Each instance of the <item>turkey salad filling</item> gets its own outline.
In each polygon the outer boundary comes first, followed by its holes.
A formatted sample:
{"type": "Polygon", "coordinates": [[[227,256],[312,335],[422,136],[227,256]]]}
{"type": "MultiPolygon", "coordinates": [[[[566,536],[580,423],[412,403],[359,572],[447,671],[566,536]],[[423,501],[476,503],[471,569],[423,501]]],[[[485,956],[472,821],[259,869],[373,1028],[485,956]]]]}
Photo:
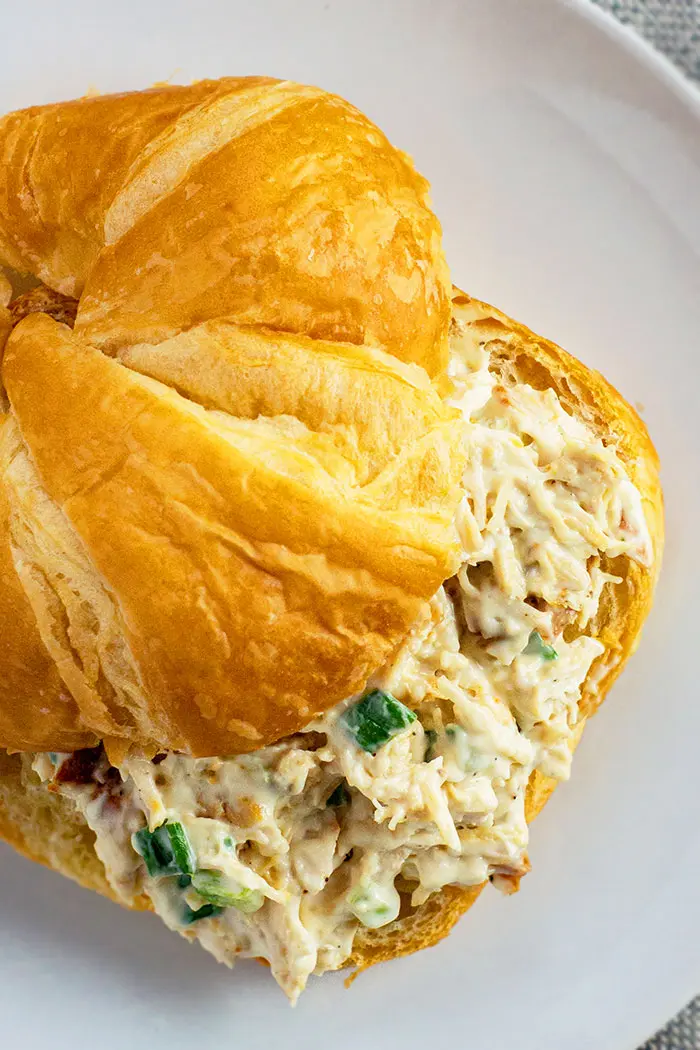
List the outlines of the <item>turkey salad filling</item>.
{"type": "Polygon", "coordinates": [[[604,645],[583,633],[596,615],[603,588],[620,580],[603,569],[600,558],[626,555],[649,565],[652,552],[640,498],[615,451],[564,410],[553,390],[539,391],[523,383],[505,386],[489,368],[489,348],[456,320],[452,332],[452,402],[462,411],[468,464],[457,522],[464,553],[462,569],[443,586],[391,665],[377,674],[364,695],[352,697],[310,723],[303,732],[246,756],[197,759],[174,753],[148,758],[130,756],[115,770],[100,748],[68,755],[35,755],[32,767],[49,786],[74,800],[96,835],[96,849],[115,892],[127,902],[144,893],[168,926],[197,941],[229,966],[242,956],[266,959],[278,983],[294,1002],[311,974],[339,968],[349,959],[358,929],[384,926],[448,884],[474,886],[488,879],[510,892],[528,867],[525,792],[532,770],[560,779],[568,776],[582,684],[604,645]]]}

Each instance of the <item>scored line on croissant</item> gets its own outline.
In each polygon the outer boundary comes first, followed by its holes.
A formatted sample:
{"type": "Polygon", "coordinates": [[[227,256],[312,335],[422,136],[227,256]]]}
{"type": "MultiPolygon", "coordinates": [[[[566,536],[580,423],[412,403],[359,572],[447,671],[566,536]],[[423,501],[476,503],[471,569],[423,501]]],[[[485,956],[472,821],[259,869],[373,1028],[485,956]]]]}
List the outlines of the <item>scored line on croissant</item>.
{"type": "Polygon", "coordinates": [[[154,908],[171,926],[231,964],[240,955],[262,957],[293,1000],[313,972],[380,961],[437,942],[490,879],[511,892],[527,868],[527,824],[563,776],[586,721],[636,645],[660,565],[663,526],[657,458],[639,417],[602,377],[497,311],[452,289],[426,182],[376,127],[349,104],[318,89],[261,78],[226,79],[27,109],[0,120],[0,264],[35,276],[45,286],[12,301],[0,281],[0,338],[5,407],[0,426],[0,669],[0,833],[19,850],[132,907],[154,908]]]}

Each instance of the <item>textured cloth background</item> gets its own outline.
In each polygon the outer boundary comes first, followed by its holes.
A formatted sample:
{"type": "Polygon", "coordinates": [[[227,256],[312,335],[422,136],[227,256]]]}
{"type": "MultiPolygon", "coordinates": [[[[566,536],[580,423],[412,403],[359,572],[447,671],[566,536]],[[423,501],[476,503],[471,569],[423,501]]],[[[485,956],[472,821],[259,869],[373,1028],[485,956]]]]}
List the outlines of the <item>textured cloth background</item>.
{"type": "MultiPolygon", "coordinates": [[[[700,80],[700,0],[593,0],[597,4],[640,32],[646,39],[675,62],[687,75],[700,80]]],[[[666,1027],[653,1038],[642,1050],[700,1050],[700,995],[666,1027]]]]}
{"type": "Polygon", "coordinates": [[[700,80],[700,0],[594,0],[599,6],[615,15],[622,22],[635,28],[650,42],[669,57],[687,74],[700,80]]]}

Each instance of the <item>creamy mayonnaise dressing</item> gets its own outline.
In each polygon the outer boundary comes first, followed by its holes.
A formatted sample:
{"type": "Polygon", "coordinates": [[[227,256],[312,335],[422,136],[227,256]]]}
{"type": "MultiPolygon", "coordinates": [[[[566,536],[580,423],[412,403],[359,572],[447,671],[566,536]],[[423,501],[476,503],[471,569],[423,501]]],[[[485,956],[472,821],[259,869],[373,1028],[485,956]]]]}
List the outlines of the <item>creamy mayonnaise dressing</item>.
{"type": "MultiPolygon", "coordinates": [[[[144,891],[166,923],[231,965],[240,956],[262,957],[293,1001],[311,974],[338,968],[347,960],[359,925],[375,929],[397,918],[401,902],[396,880],[417,906],[447,884],[476,885],[491,877],[508,889],[528,867],[524,792],[533,769],[555,778],[567,778],[582,685],[603,644],[583,634],[597,611],[603,587],[620,582],[601,568],[601,555],[626,555],[648,565],[652,551],[639,496],[616,453],[562,407],[555,394],[522,384],[503,386],[489,368],[489,352],[466,327],[452,323],[452,403],[462,410],[468,462],[457,523],[464,551],[463,568],[439,591],[394,661],[369,684],[392,694],[419,716],[373,755],[360,749],[341,717],[357,696],[311,722],[305,732],[244,757],[200,759],[172,753],[153,761],[131,756],[119,767],[122,786],[108,795],[97,785],[55,785],[75,800],[96,835],[96,848],[114,888],[126,901],[144,891]],[[204,902],[195,889],[172,878],[151,878],[132,845],[131,835],[146,823],[152,831],[168,820],[181,822],[195,851],[198,868],[216,873],[240,903],[189,925],[183,925],[183,905],[195,912],[204,902]]],[[[33,767],[46,780],[52,779],[64,756],[37,756],[33,767]]]]}

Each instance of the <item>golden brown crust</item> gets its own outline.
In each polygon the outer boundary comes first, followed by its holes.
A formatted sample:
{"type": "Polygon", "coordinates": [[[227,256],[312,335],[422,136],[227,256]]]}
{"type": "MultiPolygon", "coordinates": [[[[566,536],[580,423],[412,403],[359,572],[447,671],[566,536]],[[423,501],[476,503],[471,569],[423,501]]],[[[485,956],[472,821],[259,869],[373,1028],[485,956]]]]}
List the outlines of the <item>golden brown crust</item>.
{"type": "Polygon", "coordinates": [[[420,371],[377,349],[238,325],[226,318],[202,324],[157,345],[141,344],[123,348],[116,357],[127,367],[165,383],[204,408],[221,410],[240,419],[294,417],[313,433],[326,435],[356,469],[358,484],[365,485],[377,477],[404,448],[440,421],[444,414],[437,394],[420,371]]]}
{"type": "Polygon", "coordinates": [[[0,263],[32,273],[59,292],[82,297],[77,326],[95,343],[110,349],[140,341],[156,342],[208,319],[227,316],[239,321],[322,338],[381,346],[404,360],[421,362],[431,374],[439,374],[446,363],[450,281],[441,246],[440,227],[429,207],[427,183],[372,123],[344,100],[315,88],[263,78],[228,78],[181,87],[169,86],[145,92],[85,99],[12,113],[0,121],[0,263]]]}
{"type": "MultiPolygon", "coordinates": [[[[33,610],[18,576],[11,549],[11,509],[6,486],[0,485],[0,619],[2,623],[0,634],[0,738],[8,746],[21,750],[53,748],[52,740],[64,740],[68,750],[86,746],[95,742],[94,736],[78,729],[78,709],[40,637],[33,610]],[[26,717],[33,708],[39,711],[36,719],[26,717]]],[[[10,417],[0,417],[0,470],[4,470],[11,454],[10,417]]]]}
{"type": "MultiPolygon", "coordinates": [[[[96,735],[122,751],[130,745],[188,750],[198,755],[249,750],[302,727],[309,718],[361,687],[403,637],[420,609],[455,563],[458,543],[452,520],[460,471],[458,419],[441,404],[427,374],[439,375],[445,364],[450,307],[448,274],[425,180],[368,120],[345,101],[315,88],[263,78],[232,78],[24,110],[0,120],[0,262],[34,274],[55,290],[36,289],[11,304],[15,329],[5,345],[3,377],[11,405],[2,475],[5,522],[3,566],[13,578],[0,602],[9,616],[22,598],[27,630],[26,679],[14,681],[0,723],[0,746],[68,749],[96,735]],[[43,698],[32,690],[41,654],[57,668],[43,698]],[[74,322],[71,297],[80,295],[74,333],[53,321],[74,322]]],[[[23,677],[20,631],[14,677],[23,677]]]]}
{"type": "MultiPolygon", "coordinates": [[[[35,313],[16,326],[4,350],[3,379],[29,459],[18,479],[21,449],[3,476],[17,515],[15,543],[46,585],[30,594],[41,633],[79,705],[83,730],[140,744],[203,755],[251,750],[303,727],[311,716],[358,690],[409,630],[424,603],[454,567],[453,511],[458,495],[460,430],[424,378],[412,385],[410,372],[386,355],[374,363],[365,352],[358,375],[356,347],[345,368],[341,343],[324,352],[309,339],[306,351],[318,362],[317,406],[309,403],[307,423],[267,412],[266,397],[285,400],[283,372],[258,390],[259,419],[249,420],[208,410],[95,350],[67,328],[35,313]],[[98,636],[88,653],[103,673],[85,692],[74,677],[71,653],[53,650],[59,626],[50,600],[59,595],[68,554],[65,540],[47,557],[47,544],[55,538],[59,514],[69,523],[87,554],[95,576],[81,595],[97,612],[100,599],[115,598],[107,613],[118,620],[126,651],[117,668],[106,662],[98,636]],[[334,427],[344,441],[309,426],[325,402],[336,402],[334,427]],[[378,426],[375,414],[395,413],[393,427],[378,426]],[[32,514],[40,484],[47,497],[39,512],[32,514]],[[365,396],[357,402],[357,388],[366,369],[365,396]],[[372,401],[375,378],[384,400],[372,401]],[[383,436],[397,430],[393,451],[383,436]],[[35,480],[27,478],[32,464],[39,473],[35,480]],[[32,533],[22,540],[19,523],[32,533]]],[[[44,723],[39,700],[23,708],[24,738],[44,723]]],[[[79,648],[69,605],[61,602],[60,616],[68,616],[70,649],[79,648]]],[[[225,350],[236,361],[236,326],[227,326],[225,350]]],[[[22,746],[5,736],[4,746],[22,746]]]]}
{"type": "MultiPolygon", "coordinates": [[[[449,306],[447,269],[441,265],[439,228],[427,205],[427,184],[369,121],[342,100],[298,85],[280,84],[236,95],[240,110],[221,98],[191,114],[187,135],[200,138],[224,109],[229,141],[201,158],[195,150],[185,173],[179,172],[143,214],[128,185],[122,195],[121,237],[104,248],[87,282],[78,317],[78,329],[103,348],[113,348],[138,341],[158,342],[197,321],[226,316],[238,321],[320,338],[381,346],[402,359],[422,363],[432,375],[439,372],[446,362],[449,306]],[[235,206],[230,205],[230,185],[236,184],[235,206]]],[[[144,178],[157,179],[172,165],[169,152],[181,150],[182,139],[169,131],[154,146],[144,178]]]]}
{"type": "Polygon", "coordinates": [[[165,85],[148,91],[89,97],[53,105],[33,107],[0,117],[0,262],[22,273],[30,273],[55,290],[77,298],[104,242],[104,217],[136,156],[157,136],[190,109],[217,92],[230,81],[202,81],[187,87],[165,85]],[[56,191],[60,179],[61,193],[56,191]]]}

